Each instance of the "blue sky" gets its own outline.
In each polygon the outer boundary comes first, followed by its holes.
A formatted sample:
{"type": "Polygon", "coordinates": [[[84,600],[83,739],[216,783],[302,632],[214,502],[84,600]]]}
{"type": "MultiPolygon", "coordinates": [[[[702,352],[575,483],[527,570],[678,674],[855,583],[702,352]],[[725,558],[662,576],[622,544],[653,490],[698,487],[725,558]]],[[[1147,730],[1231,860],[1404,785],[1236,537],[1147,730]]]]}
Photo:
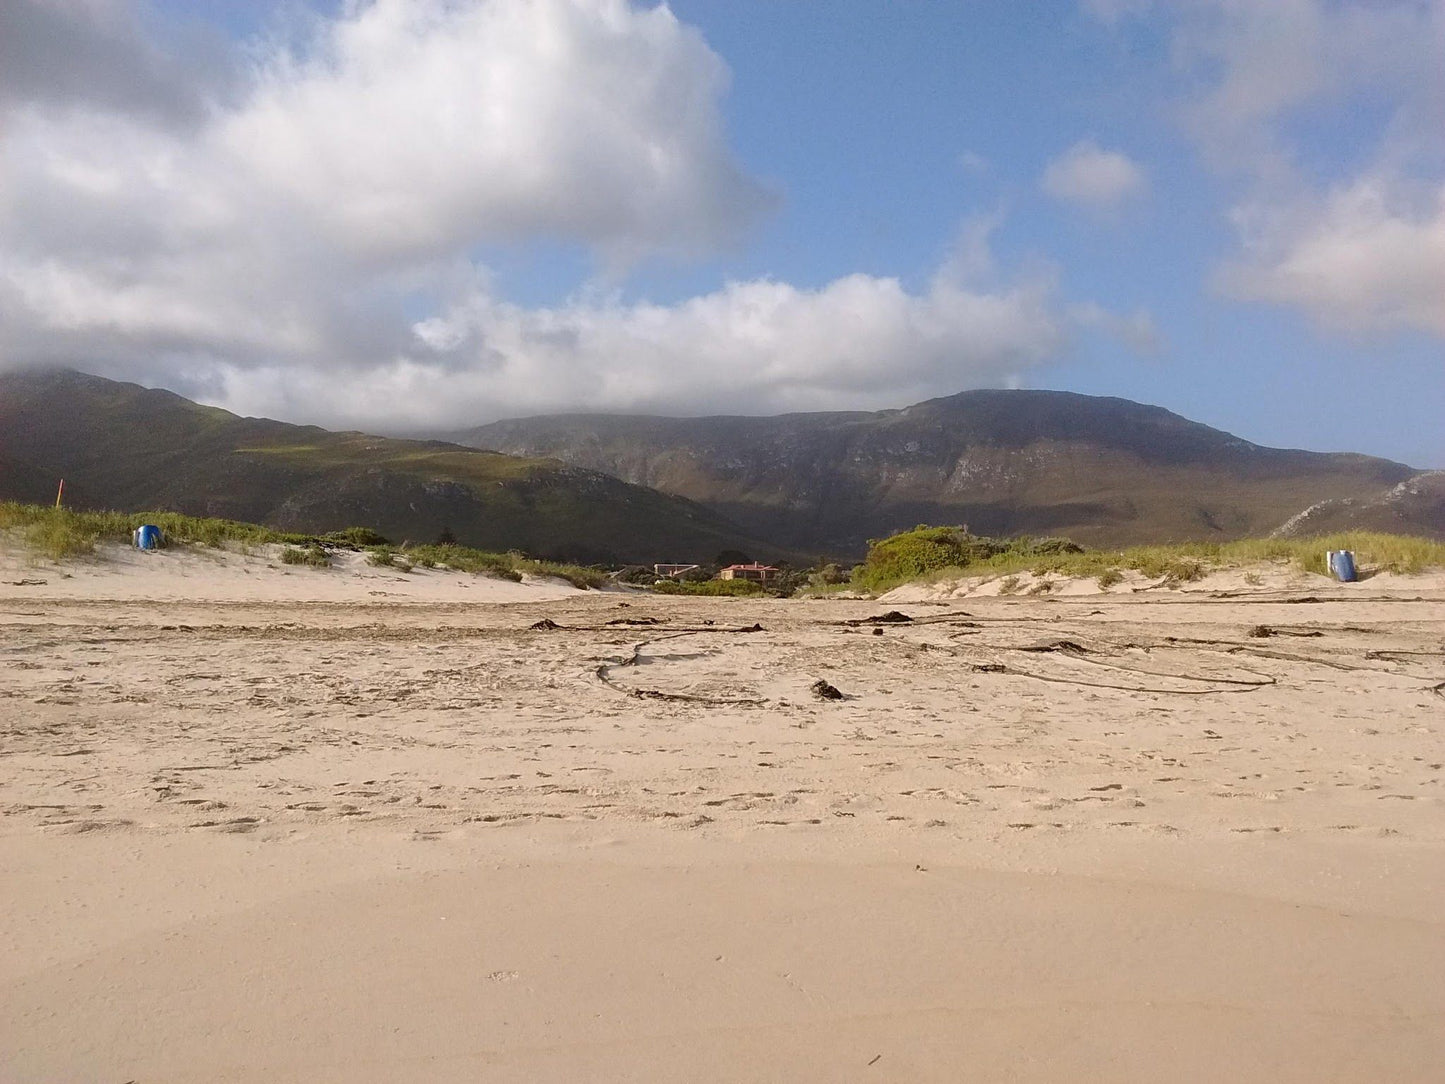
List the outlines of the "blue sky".
{"type": "Polygon", "coordinates": [[[771,413],[786,409],[885,408],[980,385],[1058,388],[1148,401],[1263,443],[1379,454],[1430,467],[1445,460],[1445,3],[1225,0],[835,5],[676,3],[665,9],[613,0],[398,0],[314,5],[18,1],[0,28],[34,62],[0,78],[0,186],[0,365],[61,362],[168,387],[249,413],[402,432],[561,409],[771,413]]]}

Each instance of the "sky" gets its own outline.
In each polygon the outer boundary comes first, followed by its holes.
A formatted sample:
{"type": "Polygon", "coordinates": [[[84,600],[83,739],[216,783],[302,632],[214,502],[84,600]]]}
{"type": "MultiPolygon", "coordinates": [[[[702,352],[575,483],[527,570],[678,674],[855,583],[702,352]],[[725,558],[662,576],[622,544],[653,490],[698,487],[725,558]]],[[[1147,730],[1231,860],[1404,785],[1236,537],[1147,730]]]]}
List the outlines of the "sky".
{"type": "Polygon", "coordinates": [[[390,433],[450,430],[506,417],[574,410],[693,414],[889,408],[977,387],[1055,388],[1151,402],[1263,444],[1379,454],[1424,467],[1445,467],[1445,0],[1046,0],[925,4],[552,0],[0,0],[0,369],[60,365],[168,389],[245,414],[390,433]]]}

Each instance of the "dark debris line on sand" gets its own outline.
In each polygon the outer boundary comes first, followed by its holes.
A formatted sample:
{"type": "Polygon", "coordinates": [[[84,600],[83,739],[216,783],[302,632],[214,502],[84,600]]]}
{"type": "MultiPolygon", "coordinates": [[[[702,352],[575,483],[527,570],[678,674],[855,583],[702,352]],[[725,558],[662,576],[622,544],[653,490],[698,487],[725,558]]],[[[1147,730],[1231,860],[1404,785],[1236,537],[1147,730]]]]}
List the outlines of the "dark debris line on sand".
{"type": "Polygon", "coordinates": [[[679,630],[635,644],[629,657],[604,661],[595,668],[595,676],[607,687],[634,698],[696,703],[718,706],[758,706],[768,703],[767,698],[751,697],[721,697],[639,688],[630,688],[615,681],[611,675],[614,669],[637,666],[641,660],[642,650],[649,645],[703,632],[728,634],[760,632],[765,631],[760,624],[744,627],[722,628],[694,628],[679,630]]]}
{"type": "Polygon", "coordinates": [[[1047,682],[1161,695],[1196,696],[1250,691],[1278,683],[1274,677],[1256,673],[1248,678],[1234,678],[1210,675],[1170,674],[1129,666],[1100,657],[1098,652],[1071,640],[1062,639],[1018,647],[993,647],[992,650],[1009,650],[1031,654],[1060,654],[1072,659],[1110,669],[1169,680],[1227,686],[1223,688],[1191,689],[1169,689],[1135,686],[1039,673],[996,662],[971,664],[972,671],[978,673],[1000,673],[1047,682]]]}
{"type": "Polygon", "coordinates": [[[896,610],[892,610],[885,613],[864,618],[845,621],[844,624],[854,627],[865,625],[898,624],[913,622],[913,618],[896,610]]]}

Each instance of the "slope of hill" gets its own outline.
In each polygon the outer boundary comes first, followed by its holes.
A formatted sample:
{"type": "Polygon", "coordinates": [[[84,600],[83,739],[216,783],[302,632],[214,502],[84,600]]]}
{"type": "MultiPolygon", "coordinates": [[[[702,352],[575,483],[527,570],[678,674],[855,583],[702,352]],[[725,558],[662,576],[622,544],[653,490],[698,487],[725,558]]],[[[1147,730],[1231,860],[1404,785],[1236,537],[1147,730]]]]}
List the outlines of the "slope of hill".
{"type": "Polygon", "coordinates": [[[1442,537],[1445,523],[1445,471],[1427,471],[1414,476],[1380,494],[1353,498],[1332,498],[1315,503],[1294,516],[1273,533],[1282,537],[1312,536],[1344,530],[1370,530],[1384,533],[1442,537]]]}
{"type": "Polygon", "coordinates": [[[606,474],[552,461],[485,452],[437,441],[396,440],[238,416],[164,392],[67,371],[0,374],[0,499],[53,501],[57,479],[65,478],[66,503],[79,508],[161,509],[256,522],[283,530],[326,531],[359,524],[397,540],[431,541],[447,528],[465,545],[576,560],[709,560],[722,549],[739,547],[769,553],[720,515],[683,499],[626,483],[606,474]]]}
{"type": "MultiPolygon", "coordinates": [[[[1418,473],[1402,464],[1360,455],[1311,453],[1262,447],[1158,408],[1124,400],[1057,392],[985,390],[932,400],[901,410],[750,417],[667,418],[578,415],[504,421],[451,435],[457,442],[519,454],[546,455],[699,501],[759,536],[811,552],[860,553],[868,540],[919,523],[965,523],[981,534],[1060,533],[1099,545],[1233,537],[1268,533],[1311,504],[1326,500],[1371,501],[1418,473]]],[[[1445,535],[1445,518],[1416,529],[1445,535]]]]}

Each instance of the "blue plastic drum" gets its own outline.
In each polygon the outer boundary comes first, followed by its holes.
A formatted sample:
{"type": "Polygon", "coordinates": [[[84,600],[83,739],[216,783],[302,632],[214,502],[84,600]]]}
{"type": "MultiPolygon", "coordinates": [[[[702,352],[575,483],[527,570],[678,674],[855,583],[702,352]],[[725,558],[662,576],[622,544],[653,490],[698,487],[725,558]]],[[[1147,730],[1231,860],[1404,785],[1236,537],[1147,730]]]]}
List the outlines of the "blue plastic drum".
{"type": "Polygon", "coordinates": [[[1355,582],[1357,578],[1357,572],[1352,551],[1340,550],[1342,551],[1329,551],[1327,559],[1330,572],[1341,582],[1355,582]]]}
{"type": "Polygon", "coordinates": [[[163,544],[163,536],[159,527],[152,525],[142,525],[134,531],[134,542],[137,548],[144,550],[152,550],[159,549],[163,544]]]}

